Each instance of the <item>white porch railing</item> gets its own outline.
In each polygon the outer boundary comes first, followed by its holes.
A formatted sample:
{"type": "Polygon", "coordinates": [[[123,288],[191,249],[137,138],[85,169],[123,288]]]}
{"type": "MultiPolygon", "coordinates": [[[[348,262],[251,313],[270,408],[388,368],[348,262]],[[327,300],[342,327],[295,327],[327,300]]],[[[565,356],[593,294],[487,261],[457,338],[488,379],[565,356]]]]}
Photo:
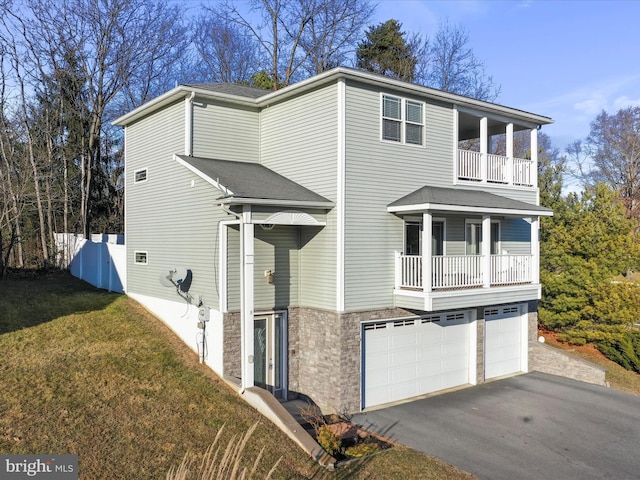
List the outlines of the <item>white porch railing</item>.
{"type": "MultiPolygon", "coordinates": [[[[479,255],[458,255],[454,256],[431,256],[432,268],[431,289],[450,289],[479,287],[483,286],[483,257],[479,255]]],[[[531,283],[533,278],[532,271],[532,255],[491,255],[490,260],[490,285],[503,285],[525,283],[531,283]]],[[[398,288],[422,289],[422,256],[396,254],[396,282],[398,288]]]]}
{"type": "Polygon", "coordinates": [[[458,149],[458,177],[462,179],[481,181],[482,179],[482,158],[480,152],[458,149]]]}
{"type": "Polygon", "coordinates": [[[532,282],[532,255],[491,255],[491,284],[505,284],[528,283],[532,282]]]}
{"type": "Polygon", "coordinates": [[[482,256],[476,255],[472,256],[461,255],[463,256],[432,256],[432,289],[447,288],[456,288],[480,286],[483,284],[482,271],[482,256]]]}
{"type": "Polygon", "coordinates": [[[519,185],[524,186],[533,186],[533,161],[525,159],[515,158],[492,154],[486,154],[487,162],[486,173],[483,173],[482,162],[482,156],[481,152],[458,149],[457,168],[459,179],[477,181],[481,181],[485,180],[488,182],[519,185]]]}

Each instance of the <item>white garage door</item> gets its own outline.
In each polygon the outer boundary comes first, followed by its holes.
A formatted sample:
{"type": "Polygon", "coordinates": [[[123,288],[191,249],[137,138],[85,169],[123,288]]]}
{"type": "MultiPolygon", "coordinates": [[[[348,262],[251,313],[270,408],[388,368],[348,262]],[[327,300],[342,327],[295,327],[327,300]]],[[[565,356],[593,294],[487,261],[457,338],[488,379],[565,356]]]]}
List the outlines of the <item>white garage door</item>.
{"type": "Polygon", "coordinates": [[[493,378],[523,371],[523,356],[527,354],[522,352],[527,348],[526,338],[526,313],[521,312],[521,307],[517,306],[485,308],[485,379],[493,378]]]}
{"type": "Polygon", "coordinates": [[[434,315],[418,319],[387,321],[364,324],[363,349],[363,408],[405,399],[420,395],[469,383],[469,362],[470,340],[468,312],[434,315]]]}

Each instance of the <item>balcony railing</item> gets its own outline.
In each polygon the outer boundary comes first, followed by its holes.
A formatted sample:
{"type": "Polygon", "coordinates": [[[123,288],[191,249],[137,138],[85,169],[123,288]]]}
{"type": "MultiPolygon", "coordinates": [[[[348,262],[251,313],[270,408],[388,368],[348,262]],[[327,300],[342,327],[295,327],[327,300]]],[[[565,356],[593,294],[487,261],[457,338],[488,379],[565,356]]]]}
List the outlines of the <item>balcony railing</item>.
{"type": "Polygon", "coordinates": [[[484,181],[491,183],[520,185],[521,186],[534,186],[533,181],[535,172],[533,172],[533,162],[527,159],[513,158],[500,155],[490,154],[482,154],[481,152],[458,149],[457,170],[459,179],[479,182],[484,181]],[[483,166],[483,156],[486,157],[486,170],[483,166]]]}
{"type": "MultiPolygon", "coordinates": [[[[483,257],[479,255],[456,255],[452,256],[431,256],[431,289],[458,289],[480,287],[484,285],[483,257]]],[[[490,264],[489,281],[492,286],[528,283],[532,283],[532,255],[490,255],[490,264]]],[[[398,288],[423,289],[422,273],[423,269],[423,256],[397,254],[396,268],[398,288]]]]}

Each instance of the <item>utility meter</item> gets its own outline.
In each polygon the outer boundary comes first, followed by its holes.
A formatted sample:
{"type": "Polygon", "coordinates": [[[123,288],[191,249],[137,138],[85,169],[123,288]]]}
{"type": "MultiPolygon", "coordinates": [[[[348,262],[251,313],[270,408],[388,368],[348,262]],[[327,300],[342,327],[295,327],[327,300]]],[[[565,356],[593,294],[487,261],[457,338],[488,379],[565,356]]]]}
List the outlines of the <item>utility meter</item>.
{"type": "Polygon", "coordinates": [[[200,306],[198,310],[198,320],[201,321],[205,321],[205,322],[210,320],[210,307],[204,306],[200,306]]]}

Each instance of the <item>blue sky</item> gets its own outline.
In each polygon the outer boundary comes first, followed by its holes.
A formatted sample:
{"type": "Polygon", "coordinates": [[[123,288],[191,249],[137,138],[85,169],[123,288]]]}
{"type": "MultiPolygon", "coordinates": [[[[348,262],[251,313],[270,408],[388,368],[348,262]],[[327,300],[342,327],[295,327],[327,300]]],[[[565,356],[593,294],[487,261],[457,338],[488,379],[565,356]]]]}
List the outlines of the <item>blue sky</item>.
{"type": "Polygon", "coordinates": [[[502,88],[497,103],[551,117],[555,123],[542,128],[551,138],[553,145],[563,151],[570,142],[585,138],[589,133],[590,123],[603,109],[613,114],[621,108],[640,105],[640,26],[640,1],[554,0],[456,0],[442,1],[412,0],[379,0],[374,20],[375,24],[394,18],[402,23],[404,31],[433,35],[442,20],[464,25],[468,32],[474,53],[484,62],[487,71],[502,88]]]}

